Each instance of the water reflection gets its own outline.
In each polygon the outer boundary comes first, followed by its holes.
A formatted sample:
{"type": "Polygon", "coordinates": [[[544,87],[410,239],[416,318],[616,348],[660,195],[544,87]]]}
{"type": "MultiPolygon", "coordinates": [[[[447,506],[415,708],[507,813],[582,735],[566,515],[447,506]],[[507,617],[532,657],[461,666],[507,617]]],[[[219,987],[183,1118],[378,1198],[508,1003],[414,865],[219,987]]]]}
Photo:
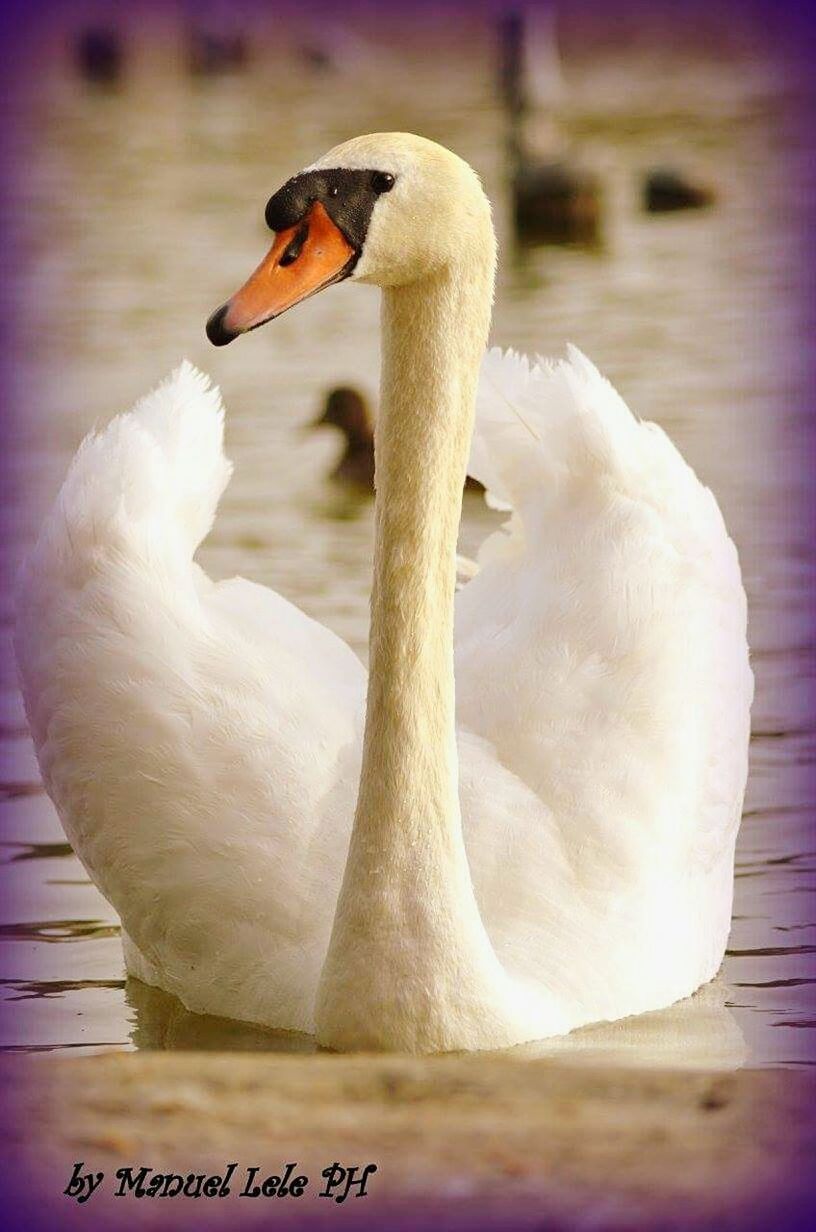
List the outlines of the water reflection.
{"type": "Polygon", "coordinates": [[[58,857],[69,857],[74,853],[69,843],[65,842],[42,843],[0,842],[0,849],[11,849],[17,852],[0,858],[0,863],[7,863],[33,859],[44,859],[58,857]]]}
{"type": "Polygon", "coordinates": [[[125,986],[125,980],[63,980],[41,981],[18,981],[1,979],[0,986],[9,988],[13,994],[7,998],[11,1001],[31,999],[47,999],[53,997],[60,997],[72,992],[82,992],[86,990],[107,989],[122,990],[125,986]]]}
{"type": "MultiPolygon", "coordinates": [[[[557,1059],[568,1062],[629,1064],[672,1069],[737,1069],[748,1057],[748,1047],[733,1014],[727,1007],[727,988],[717,980],[690,998],[668,1009],[616,1022],[585,1028],[559,1039],[526,1044],[511,1050],[515,1056],[557,1059]]],[[[275,1031],[249,1024],[188,1012],[177,998],[129,977],[125,989],[125,999],[132,1012],[131,1040],[136,1049],[227,1050],[302,1053],[321,1051],[312,1037],[296,1033],[275,1031]]]]}
{"type": "MultiPolygon", "coordinates": [[[[6,940],[33,941],[51,943],[119,936],[122,930],[118,924],[106,924],[97,920],[70,919],[4,924],[0,925],[0,941],[6,940]]],[[[86,884],[79,881],[73,884],[86,884]]]]}
{"type": "Polygon", "coordinates": [[[674,1069],[737,1069],[746,1062],[750,1054],[747,1042],[729,1005],[729,989],[720,978],[698,990],[694,996],[664,1010],[622,1020],[584,1028],[558,1039],[527,1045],[513,1051],[525,1056],[548,1057],[573,1062],[628,1064],[674,1069]]]}
{"type": "Polygon", "coordinates": [[[318,1050],[313,1037],[292,1032],[274,1031],[252,1024],[238,1022],[213,1016],[190,1013],[176,997],[129,977],[125,989],[125,1002],[130,1011],[131,1026],[130,1035],[133,1046],[140,1049],[167,1050],[213,1050],[266,1051],[292,1053],[311,1053],[318,1050]]]}

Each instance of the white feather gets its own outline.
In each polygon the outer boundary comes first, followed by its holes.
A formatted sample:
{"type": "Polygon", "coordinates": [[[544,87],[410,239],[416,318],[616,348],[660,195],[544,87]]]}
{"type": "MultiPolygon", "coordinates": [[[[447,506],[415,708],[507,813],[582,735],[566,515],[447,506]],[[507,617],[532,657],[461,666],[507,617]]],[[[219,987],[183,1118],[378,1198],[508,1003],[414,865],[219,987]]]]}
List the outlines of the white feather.
{"type": "MultiPolygon", "coordinates": [[[[470,469],[515,513],[481,549],[479,570],[457,598],[457,690],[462,815],[477,901],[495,952],[510,974],[548,992],[552,1031],[670,1003],[711,977],[719,965],[730,921],[733,849],[745,780],[748,713],[752,690],[745,638],[745,603],[736,555],[715,502],[658,427],[639,422],[580,352],[552,366],[493,351],[483,364],[470,469]]],[[[190,1009],[311,1031],[314,1002],[344,863],[359,774],[365,672],[347,646],[275,593],[239,578],[215,584],[192,562],[231,471],[222,451],[223,411],[217,390],[187,363],[133,410],[83,442],[24,574],[20,594],[17,648],[28,715],[44,780],[76,852],[123,920],[128,967],[143,979],[176,994],[190,1009]]]]}

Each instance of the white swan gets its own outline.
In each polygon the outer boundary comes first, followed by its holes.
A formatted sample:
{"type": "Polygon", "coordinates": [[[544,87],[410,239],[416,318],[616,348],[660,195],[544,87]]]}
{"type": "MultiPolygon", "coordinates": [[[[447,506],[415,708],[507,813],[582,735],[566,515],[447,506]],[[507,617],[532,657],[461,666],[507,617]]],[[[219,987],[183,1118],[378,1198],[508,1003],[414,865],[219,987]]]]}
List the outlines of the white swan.
{"type": "Polygon", "coordinates": [[[379,134],[341,144],[273,196],[266,217],[278,233],[270,256],[207,327],[220,344],[344,275],[383,287],[381,411],[377,428],[376,535],[367,708],[365,670],[345,644],[278,595],[241,578],[213,583],[192,560],[228,479],[219,394],[189,365],[80,449],[23,577],[16,642],[28,713],[45,783],[81,860],[122,918],[128,970],[196,1010],[316,1034],[328,1046],[426,1051],[503,1047],[673,1003],[713,977],[721,961],[730,923],[734,848],[745,782],[752,681],[746,647],[746,607],[737,558],[716,503],[658,426],[640,422],[579,352],[552,366],[483,350],[490,318],[495,252],[489,205],[471,168],[443,148],[415,136],[379,134]],[[475,409],[477,417],[469,468],[515,512],[482,548],[479,573],[456,598],[456,712],[454,716],[454,598],[456,538],[475,409]]]}

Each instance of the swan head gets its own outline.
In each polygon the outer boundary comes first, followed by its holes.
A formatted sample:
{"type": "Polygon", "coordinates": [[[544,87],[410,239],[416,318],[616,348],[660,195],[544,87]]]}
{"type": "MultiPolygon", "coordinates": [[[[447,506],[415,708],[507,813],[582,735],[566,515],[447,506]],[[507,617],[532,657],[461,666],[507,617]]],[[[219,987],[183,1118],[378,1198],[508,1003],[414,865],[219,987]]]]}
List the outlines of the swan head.
{"type": "Polygon", "coordinates": [[[474,170],[454,153],[427,139],[409,134],[370,134],[342,143],[285,183],[266,203],[266,221],[276,237],[271,249],[244,285],[208,319],[206,331],[211,342],[220,346],[270,320],[306,298],[346,278],[390,289],[421,281],[453,266],[489,262],[491,277],[495,261],[495,243],[489,203],[474,170]]]}

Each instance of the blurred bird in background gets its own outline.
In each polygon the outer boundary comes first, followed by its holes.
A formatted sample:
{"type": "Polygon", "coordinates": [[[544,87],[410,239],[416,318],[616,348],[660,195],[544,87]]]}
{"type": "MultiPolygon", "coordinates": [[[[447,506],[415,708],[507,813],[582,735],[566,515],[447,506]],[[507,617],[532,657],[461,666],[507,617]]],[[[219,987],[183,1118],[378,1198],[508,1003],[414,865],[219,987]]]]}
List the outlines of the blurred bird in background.
{"type": "MultiPolygon", "coordinates": [[[[374,491],[374,421],[368,402],[360,391],[350,386],[340,386],[329,391],[318,417],[307,427],[314,429],[325,427],[335,427],[344,437],[344,448],[339,460],[330,473],[330,478],[370,491],[374,491]]],[[[466,491],[483,492],[484,488],[480,481],[468,475],[464,485],[466,491]]]]}

